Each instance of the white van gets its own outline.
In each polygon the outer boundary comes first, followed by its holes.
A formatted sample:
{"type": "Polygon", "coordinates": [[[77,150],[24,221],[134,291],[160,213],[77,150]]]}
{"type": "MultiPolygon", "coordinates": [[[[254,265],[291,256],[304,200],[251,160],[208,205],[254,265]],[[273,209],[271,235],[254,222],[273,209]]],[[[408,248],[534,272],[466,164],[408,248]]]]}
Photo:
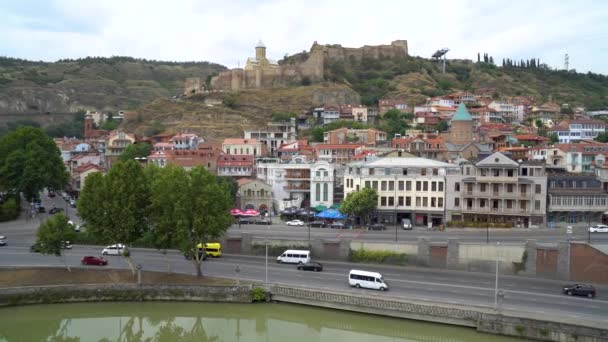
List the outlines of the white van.
{"type": "Polygon", "coordinates": [[[376,289],[382,291],[388,290],[388,286],[380,273],[363,271],[359,270],[351,270],[349,273],[349,284],[351,287],[376,289]]]}
{"type": "Polygon", "coordinates": [[[311,260],[310,255],[310,251],[306,250],[286,250],[283,254],[277,257],[277,263],[291,263],[298,264],[309,263],[311,260]]]}
{"type": "Polygon", "coordinates": [[[101,254],[104,255],[122,255],[124,251],[125,247],[124,245],[120,244],[116,244],[114,245],[110,245],[103,249],[101,254]]]}

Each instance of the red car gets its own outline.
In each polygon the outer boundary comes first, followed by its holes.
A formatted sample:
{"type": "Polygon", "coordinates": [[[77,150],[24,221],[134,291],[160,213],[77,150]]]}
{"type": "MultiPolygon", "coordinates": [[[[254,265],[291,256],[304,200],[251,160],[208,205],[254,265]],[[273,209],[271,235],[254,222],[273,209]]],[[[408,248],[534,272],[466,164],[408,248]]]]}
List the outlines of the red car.
{"type": "Polygon", "coordinates": [[[85,256],[81,261],[82,264],[85,265],[95,265],[104,266],[108,264],[108,261],[105,259],[101,257],[91,256],[85,256]]]}

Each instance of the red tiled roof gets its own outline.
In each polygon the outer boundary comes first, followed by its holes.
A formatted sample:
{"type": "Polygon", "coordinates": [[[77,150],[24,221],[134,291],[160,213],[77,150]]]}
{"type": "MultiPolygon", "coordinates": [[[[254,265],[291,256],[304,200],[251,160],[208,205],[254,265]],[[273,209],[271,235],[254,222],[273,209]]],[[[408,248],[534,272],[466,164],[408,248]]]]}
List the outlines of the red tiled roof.
{"type": "Polygon", "coordinates": [[[520,134],[513,136],[518,140],[529,140],[544,141],[548,141],[551,139],[537,135],[531,134],[520,134]]]}
{"type": "Polygon", "coordinates": [[[259,142],[255,139],[245,139],[233,138],[229,138],[224,140],[223,144],[256,144],[259,142]]]}
{"type": "Polygon", "coordinates": [[[322,149],[355,149],[365,146],[361,144],[318,144],[313,147],[317,150],[322,149]]]}

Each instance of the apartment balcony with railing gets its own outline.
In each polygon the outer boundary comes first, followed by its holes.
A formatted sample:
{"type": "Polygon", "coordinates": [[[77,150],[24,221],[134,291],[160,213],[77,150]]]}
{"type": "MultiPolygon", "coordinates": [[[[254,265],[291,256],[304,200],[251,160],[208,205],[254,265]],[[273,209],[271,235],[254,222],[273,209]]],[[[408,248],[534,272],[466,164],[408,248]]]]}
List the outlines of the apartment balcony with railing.
{"type": "Polygon", "coordinates": [[[284,178],[289,180],[290,179],[300,180],[300,179],[304,180],[305,179],[307,180],[311,178],[311,174],[309,170],[297,170],[299,171],[293,170],[288,170],[285,174],[284,178]]]}
{"type": "Polygon", "coordinates": [[[475,206],[464,206],[462,211],[468,213],[475,213],[498,214],[510,214],[514,215],[521,214],[530,214],[531,212],[530,207],[522,208],[515,208],[495,207],[483,206],[485,207],[475,206]]]}
{"type": "Polygon", "coordinates": [[[310,184],[306,183],[307,184],[289,184],[285,186],[284,185],[284,190],[292,192],[309,192],[310,190],[310,184]]]}
{"type": "Polygon", "coordinates": [[[533,197],[533,193],[529,192],[520,192],[512,191],[514,192],[502,191],[497,192],[493,191],[473,191],[465,190],[463,193],[464,196],[473,197],[496,198],[496,197],[505,198],[529,198],[533,197]]]}

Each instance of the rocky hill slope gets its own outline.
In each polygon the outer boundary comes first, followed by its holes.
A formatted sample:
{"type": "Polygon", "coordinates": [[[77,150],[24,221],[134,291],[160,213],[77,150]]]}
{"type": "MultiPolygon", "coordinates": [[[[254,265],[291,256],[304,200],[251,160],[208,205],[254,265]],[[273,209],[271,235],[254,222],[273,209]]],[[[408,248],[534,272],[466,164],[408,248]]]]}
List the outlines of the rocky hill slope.
{"type": "Polygon", "coordinates": [[[0,57],[0,114],[29,113],[57,113],[74,112],[85,109],[117,111],[123,109],[132,110],[142,105],[159,98],[167,98],[183,92],[183,85],[186,77],[200,77],[204,79],[224,69],[222,65],[206,62],[179,63],[151,61],[126,57],[98,58],[92,57],[75,60],[64,60],[52,63],[29,61],[4,57],[0,57]]]}

